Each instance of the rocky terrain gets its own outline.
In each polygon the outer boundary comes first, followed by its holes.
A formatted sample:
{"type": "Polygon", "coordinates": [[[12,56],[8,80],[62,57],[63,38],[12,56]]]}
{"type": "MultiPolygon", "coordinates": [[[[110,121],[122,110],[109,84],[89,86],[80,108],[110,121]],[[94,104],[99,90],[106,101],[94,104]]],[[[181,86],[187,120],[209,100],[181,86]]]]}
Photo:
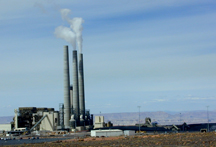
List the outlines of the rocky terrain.
{"type": "Polygon", "coordinates": [[[49,143],[45,142],[46,143],[32,144],[12,145],[15,147],[23,146],[21,147],[48,147],[46,146],[55,147],[59,146],[64,147],[79,147],[83,146],[94,147],[100,147],[104,146],[109,147],[113,146],[128,147],[134,146],[135,147],[141,147],[143,146],[148,147],[153,146],[157,147],[176,146],[192,146],[197,147],[212,146],[216,146],[216,135],[215,131],[210,133],[185,133],[167,134],[145,135],[140,135],[127,137],[123,136],[119,137],[112,137],[92,138],[93,137],[84,138],[70,139],[63,141],[57,141],[49,143]]]}

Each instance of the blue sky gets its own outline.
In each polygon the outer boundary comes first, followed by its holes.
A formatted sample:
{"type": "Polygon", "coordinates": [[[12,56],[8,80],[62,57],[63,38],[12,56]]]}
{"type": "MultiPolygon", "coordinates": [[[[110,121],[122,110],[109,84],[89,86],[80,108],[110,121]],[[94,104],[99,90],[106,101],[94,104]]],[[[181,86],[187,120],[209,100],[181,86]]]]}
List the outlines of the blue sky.
{"type": "Polygon", "coordinates": [[[63,46],[68,44],[72,55],[72,46],[65,41],[54,36],[55,28],[62,25],[69,28],[69,24],[62,20],[59,10],[65,8],[72,10],[71,18],[76,17],[82,17],[85,21],[83,25],[83,46],[85,82],[86,108],[91,110],[91,113],[133,112],[138,111],[137,106],[141,106],[141,111],[179,111],[206,110],[206,106],[209,106],[209,110],[215,110],[216,98],[216,7],[216,0],[165,0],[161,1],[157,0],[117,0],[102,1],[96,0],[73,0],[69,1],[65,0],[24,0],[20,1],[14,0],[10,0],[6,1],[0,0],[0,86],[0,116],[4,116],[13,115],[13,109],[20,107],[53,107],[58,110],[59,103],[63,103],[63,46]]]}

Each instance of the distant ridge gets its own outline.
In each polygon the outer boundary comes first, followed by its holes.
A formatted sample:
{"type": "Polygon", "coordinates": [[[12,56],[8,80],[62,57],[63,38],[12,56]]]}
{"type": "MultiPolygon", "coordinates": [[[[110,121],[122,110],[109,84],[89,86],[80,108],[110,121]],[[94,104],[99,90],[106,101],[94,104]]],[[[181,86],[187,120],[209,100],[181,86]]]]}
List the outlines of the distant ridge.
{"type": "MultiPolygon", "coordinates": [[[[181,115],[180,112],[170,113],[165,112],[161,111],[156,111],[158,112],[140,112],[140,123],[144,123],[146,117],[150,117],[152,122],[156,122],[162,125],[179,124],[181,124],[185,122],[188,124],[205,123],[207,123],[207,112],[205,111],[189,111],[181,112],[181,115]]],[[[137,112],[127,112],[123,113],[111,113],[97,114],[93,114],[97,116],[101,115],[105,117],[105,122],[111,121],[114,125],[134,125],[138,123],[139,117],[139,113],[137,112]]],[[[209,111],[209,122],[212,123],[216,123],[216,112],[214,111],[209,111]]]]}
{"type": "Polygon", "coordinates": [[[13,121],[13,117],[15,116],[1,116],[0,119],[0,124],[11,124],[9,123],[13,121]]]}
{"type": "MultiPolygon", "coordinates": [[[[188,124],[203,123],[207,123],[207,112],[205,111],[194,111],[174,112],[169,112],[158,111],[154,112],[140,112],[140,123],[144,123],[146,117],[150,117],[152,122],[156,122],[155,121],[162,125],[168,124],[166,125],[173,124],[181,124],[184,122],[186,122],[188,124]],[[181,112],[181,116],[180,114],[181,112]]],[[[139,115],[139,113],[137,112],[123,112],[121,113],[110,113],[94,114],[94,116],[99,116],[101,115],[105,117],[105,122],[111,121],[114,125],[134,125],[138,123],[139,115]]],[[[8,124],[13,121],[13,117],[15,116],[3,116],[1,117],[0,118],[0,124],[8,124]]],[[[216,123],[216,111],[209,111],[209,122],[212,123],[216,123]]]]}

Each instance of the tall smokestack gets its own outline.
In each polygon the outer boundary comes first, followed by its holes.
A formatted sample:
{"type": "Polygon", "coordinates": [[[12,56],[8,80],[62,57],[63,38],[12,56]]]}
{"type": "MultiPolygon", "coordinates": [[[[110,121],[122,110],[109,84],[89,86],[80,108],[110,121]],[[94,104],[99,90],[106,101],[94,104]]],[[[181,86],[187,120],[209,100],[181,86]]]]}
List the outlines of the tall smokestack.
{"type": "Polygon", "coordinates": [[[77,122],[76,125],[79,125],[79,118],[80,120],[79,115],[79,94],[78,79],[78,72],[77,57],[77,51],[75,50],[73,50],[73,111],[74,117],[77,122]]]}
{"type": "Polygon", "coordinates": [[[65,128],[68,128],[69,126],[70,110],[70,84],[69,69],[69,63],[68,50],[68,46],[64,46],[64,124],[65,128]]]}
{"type": "Polygon", "coordinates": [[[73,114],[72,110],[73,106],[73,86],[70,86],[70,103],[71,111],[70,109],[71,114],[73,114]]]}
{"type": "Polygon", "coordinates": [[[85,102],[84,87],[84,73],[83,68],[84,70],[83,65],[83,55],[81,52],[79,55],[79,97],[80,113],[81,116],[80,117],[81,125],[84,125],[85,113],[85,102]]]}

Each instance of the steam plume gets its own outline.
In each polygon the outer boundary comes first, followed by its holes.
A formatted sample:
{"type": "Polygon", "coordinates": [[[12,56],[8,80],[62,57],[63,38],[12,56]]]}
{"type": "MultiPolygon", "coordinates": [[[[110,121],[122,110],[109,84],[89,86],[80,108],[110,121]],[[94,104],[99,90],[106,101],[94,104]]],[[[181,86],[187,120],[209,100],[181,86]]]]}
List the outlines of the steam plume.
{"type": "Polygon", "coordinates": [[[54,33],[57,38],[59,38],[63,39],[68,42],[72,44],[73,48],[76,49],[76,42],[75,38],[76,38],[74,33],[70,28],[62,26],[60,26],[56,28],[54,33]]]}
{"type": "Polygon", "coordinates": [[[71,10],[67,9],[61,9],[60,11],[62,19],[68,21],[69,18],[68,17],[69,14],[71,14],[71,10]]]}
{"type": "Polygon", "coordinates": [[[72,28],[76,35],[76,40],[80,53],[82,53],[82,40],[83,42],[82,35],[82,31],[83,29],[82,24],[84,21],[83,19],[79,17],[76,17],[74,18],[70,20],[69,19],[70,27],[72,28]]]}
{"type": "MultiPolygon", "coordinates": [[[[70,36],[63,36],[66,35],[66,33],[62,33],[60,32],[61,30],[59,27],[55,29],[58,30],[61,35],[62,36],[58,38],[62,38],[66,40],[66,41],[74,44],[75,41],[75,45],[76,47],[76,42],[79,49],[80,53],[82,52],[82,40],[83,42],[82,35],[82,29],[83,31],[82,23],[84,23],[84,21],[81,17],[69,18],[70,13],[71,15],[71,10],[67,9],[61,9],[60,11],[62,19],[66,21],[70,24],[70,28],[63,27],[65,28],[61,31],[70,31],[70,33],[67,33],[67,35],[74,33],[75,35],[75,37],[70,37],[70,39],[68,37],[70,36]],[[75,40],[71,41],[67,41],[69,40],[73,38],[75,40]]],[[[74,45],[72,46],[74,47],[74,45]]],[[[75,49],[77,48],[75,48],[73,48],[75,49]]]]}

